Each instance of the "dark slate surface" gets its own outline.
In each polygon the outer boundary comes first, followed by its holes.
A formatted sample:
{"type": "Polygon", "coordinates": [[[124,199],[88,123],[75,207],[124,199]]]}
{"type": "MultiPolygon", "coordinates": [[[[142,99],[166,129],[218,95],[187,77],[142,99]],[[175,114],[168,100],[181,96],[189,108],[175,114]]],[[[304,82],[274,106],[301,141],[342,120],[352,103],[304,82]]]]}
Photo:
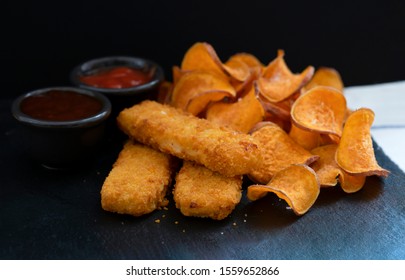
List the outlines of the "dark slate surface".
{"type": "Polygon", "coordinates": [[[2,100],[0,106],[0,259],[405,259],[405,175],[383,152],[380,148],[376,147],[376,156],[380,164],[393,173],[386,179],[369,177],[362,191],[350,195],[343,193],[340,188],[322,189],[319,199],[307,214],[298,218],[273,194],[253,203],[247,201],[245,190],[242,201],[229,218],[221,221],[183,217],[175,207],[172,199],[167,210],[161,210],[140,218],[109,213],[100,208],[100,189],[121,147],[122,137],[107,138],[104,150],[94,162],[85,167],[62,171],[48,170],[28,160],[18,148],[14,125],[9,112],[10,100],[2,100]]]}

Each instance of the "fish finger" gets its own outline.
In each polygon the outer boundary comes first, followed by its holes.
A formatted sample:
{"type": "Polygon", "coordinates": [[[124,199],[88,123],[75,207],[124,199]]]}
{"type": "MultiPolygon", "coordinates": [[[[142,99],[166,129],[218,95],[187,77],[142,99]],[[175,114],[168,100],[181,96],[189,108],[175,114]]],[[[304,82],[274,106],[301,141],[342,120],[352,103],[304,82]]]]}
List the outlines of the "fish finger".
{"type": "Polygon", "coordinates": [[[136,216],[140,216],[151,212],[167,205],[168,201],[166,197],[171,180],[175,165],[175,159],[171,156],[152,149],[142,144],[131,141],[127,141],[120,153],[109,174],[105,180],[101,190],[101,200],[102,208],[107,211],[136,216]]]}
{"type": "Polygon", "coordinates": [[[258,168],[261,164],[262,158],[258,143],[252,136],[234,131],[228,128],[222,127],[207,120],[196,117],[190,114],[170,106],[161,104],[154,101],[148,100],[121,111],[117,119],[118,125],[129,137],[163,152],[173,155],[182,159],[196,162],[212,170],[230,177],[237,175],[247,174],[258,168]]]}
{"type": "Polygon", "coordinates": [[[183,165],[176,177],[176,181],[173,192],[173,197],[177,207],[183,215],[190,216],[208,218],[216,220],[221,220],[227,217],[234,209],[241,199],[242,193],[242,176],[240,175],[233,177],[227,177],[212,171],[205,167],[189,161],[184,161],[183,165]]]}

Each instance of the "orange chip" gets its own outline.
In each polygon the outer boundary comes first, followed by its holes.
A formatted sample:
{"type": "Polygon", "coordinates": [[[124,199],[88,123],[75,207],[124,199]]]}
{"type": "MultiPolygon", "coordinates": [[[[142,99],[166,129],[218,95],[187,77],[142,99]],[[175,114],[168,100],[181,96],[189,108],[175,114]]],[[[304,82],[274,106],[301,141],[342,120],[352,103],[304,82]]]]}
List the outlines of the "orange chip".
{"type": "Polygon", "coordinates": [[[338,144],[340,141],[340,137],[332,134],[321,134],[320,137],[320,146],[332,144],[338,144]]]}
{"type": "Polygon", "coordinates": [[[287,120],[290,121],[290,108],[288,103],[284,102],[280,102],[276,103],[267,101],[260,93],[259,98],[259,100],[261,103],[265,111],[274,115],[283,120],[287,120]]]}
{"type": "Polygon", "coordinates": [[[307,150],[309,151],[319,146],[320,145],[321,137],[319,133],[302,129],[293,124],[292,124],[289,132],[289,136],[297,143],[307,150]]]}
{"type": "Polygon", "coordinates": [[[257,98],[254,87],[251,87],[251,90],[244,96],[233,103],[220,102],[210,105],[207,110],[206,114],[206,118],[212,122],[217,123],[221,125],[230,127],[235,130],[245,133],[248,133],[253,127],[257,123],[263,120],[264,114],[263,108],[257,98]]]}
{"type": "Polygon", "coordinates": [[[252,185],[247,188],[247,198],[253,201],[265,196],[269,192],[275,193],[280,198],[286,201],[287,203],[292,209],[296,215],[303,215],[308,211],[315,202],[319,195],[320,191],[320,187],[315,173],[312,169],[305,165],[292,165],[275,174],[271,181],[266,185],[252,185]]]}
{"type": "Polygon", "coordinates": [[[292,164],[310,164],[319,158],[317,156],[312,154],[293,141],[284,130],[274,123],[266,122],[268,123],[259,123],[254,129],[252,135],[261,145],[263,156],[263,162],[262,167],[247,175],[254,181],[264,184],[268,183],[270,180],[276,173],[292,164]]]}
{"type": "Polygon", "coordinates": [[[312,66],[308,66],[301,74],[293,74],[287,66],[284,60],[284,52],[280,50],[276,59],[269,63],[269,64],[264,70],[261,76],[259,77],[258,82],[259,89],[261,93],[268,101],[273,102],[279,102],[286,99],[292,95],[296,92],[308,82],[311,78],[314,72],[314,68],[312,66]]]}
{"type": "Polygon", "coordinates": [[[245,81],[248,77],[252,75],[257,78],[260,74],[264,67],[262,63],[254,56],[250,54],[246,53],[237,53],[229,58],[227,62],[223,64],[223,68],[232,76],[236,79],[240,81],[245,81]],[[235,68],[239,68],[237,73],[233,73],[235,70],[235,68]]]}
{"type": "Polygon", "coordinates": [[[276,103],[268,101],[262,94],[259,94],[259,99],[265,111],[265,116],[264,121],[269,121],[275,123],[281,127],[284,131],[289,132],[291,128],[291,120],[290,115],[291,107],[294,102],[296,98],[297,92],[287,99],[276,103]]]}
{"type": "Polygon", "coordinates": [[[235,59],[230,58],[226,63],[222,65],[223,69],[232,77],[237,80],[242,82],[248,79],[251,74],[249,67],[249,66],[242,61],[235,59]]]}
{"type": "Polygon", "coordinates": [[[307,85],[305,85],[305,90],[309,90],[317,86],[328,86],[332,87],[341,91],[343,91],[344,87],[344,85],[340,75],[339,72],[332,68],[326,67],[321,67],[315,71],[314,75],[307,85]]]}
{"type": "Polygon", "coordinates": [[[352,175],[363,175],[367,176],[374,175],[387,177],[390,171],[384,169],[378,165],[374,152],[372,140],[370,132],[371,127],[374,120],[374,112],[370,109],[366,108],[362,108],[355,111],[347,118],[341,139],[337,149],[336,157],[336,161],[339,166],[348,173],[352,175]]]}
{"type": "Polygon", "coordinates": [[[223,99],[227,97],[232,98],[231,94],[229,92],[223,91],[209,91],[211,92],[206,92],[190,100],[186,107],[185,111],[189,112],[194,115],[197,116],[202,112],[205,110],[209,103],[222,100],[223,99]]]}
{"type": "Polygon", "coordinates": [[[230,81],[231,85],[235,88],[236,91],[238,96],[242,96],[243,95],[247,92],[251,90],[250,89],[257,78],[256,74],[252,72],[251,72],[250,76],[245,80],[243,81],[239,81],[235,79],[231,79],[230,81]]]}
{"type": "Polygon", "coordinates": [[[328,187],[337,185],[339,175],[341,174],[341,170],[337,164],[336,165],[335,156],[337,145],[335,144],[330,145],[326,145],[318,147],[310,151],[312,153],[319,156],[319,159],[315,162],[311,164],[311,168],[317,173],[320,185],[323,187],[328,187]]]}
{"type": "Polygon", "coordinates": [[[341,188],[347,193],[353,193],[359,191],[364,185],[367,176],[354,176],[349,174],[339,167],[336,162],[335,157],[336,151],[338,146],[335,144],[331,144],[329,145],[321,146],[314,149],[310,152],[319,156],[319,159],[310,166],[312,167],[317,174],[320,183],[322,187],[335,186],[339,180],[341,188]]]}
{"type": "Polygon", "coordinates": [[[353,193],[359,191],[364,185],[366,180],[366,176],[357,176],[359,175],[354,176],[349,174],[343,170],[341,170],[342,172],[339,177],[339,182],[341,186],[342,189],[347,193],[353,193]]]}
{"type": "Polygon", "coordinates": [[[236,60],[240,61],[244,63],[252,70],[256,70],[260,72],[263,67],[264,67],[262,63],[253,55],[248,53],[237,53],[230,57],[230,60],[236,60]]]}
{"type": "Polygon", "coordinates": [[[217,55],[214,49],[210,44],[203,42],[198,42],[191,46],[188,50],[184,56],[181,65],[181,70],[205,70],[216,74],[221,77],[226,78],[227,77],[223,70],[221,61],[217,55]]]}
{"type": "Polygon", "coordinates": [[[204,110],[208,103],[212,101],[218,101],[226,97],[235,97],[236,95],[235,89],[231,86],[227,80],[210,72],[198,70],[183,73],[173,90],[171,104],[175,107],[180,108],[193,114],[197,115],[204,110]]]}
{"type": "Polygon", "coordinates": [[[343,94],[336,89],[330,87],[318,86],[306,92],[297,99],[293,105],[291,111],[291,117],[294,124],[303,129],[319,132],[319,133],[332,134],[336,135],[340,137],[342,133],[343,122],[344,122],[346,111],[346,100],[343,94]]]}

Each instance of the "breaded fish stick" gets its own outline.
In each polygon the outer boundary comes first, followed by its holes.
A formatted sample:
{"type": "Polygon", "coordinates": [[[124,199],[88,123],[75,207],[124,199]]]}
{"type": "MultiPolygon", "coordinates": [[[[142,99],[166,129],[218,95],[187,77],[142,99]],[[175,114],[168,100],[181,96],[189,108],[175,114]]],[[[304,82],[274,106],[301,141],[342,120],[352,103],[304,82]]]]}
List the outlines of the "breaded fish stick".
{"type": "Polygon", "coordinates": [[[167,191],[172,178],[174,158],[169,155],[159,152],[139,143],[128,141],[124,146],[112,168],[102,187],[101,194],[101,200],[102,208],[107,211],[138,216],[149,213],[168,204],[166,197],[167,191]]]}
{"type": "Polygon", "coordinates": [[[255,139],[249,135],[236,132],[230,129],[222,127],[207,120],[198,118],[192,115],[170,106],[147,100],[130,108],[121,111],[117,119],[119,127],[128,135],[132,138],[140,142],[150,146],[163,152],[168,153],[183,159],[196,162],[222,174],[231,177],[236,175],[247,174],[259,167],[261,163],[262,159],[258,144],[255,139]]]}
{"type": "Polygon", "coordinates": [[[176,181],[173,193],[176,206],[184,216],[207,217],[217,220],[225,219],[234,209],[239,202],[241,198],[242,176],[226,177],[216,172],[211,171],[205,167],[189,161],[184,161],[183,165],[176,177],[176,181]]]}

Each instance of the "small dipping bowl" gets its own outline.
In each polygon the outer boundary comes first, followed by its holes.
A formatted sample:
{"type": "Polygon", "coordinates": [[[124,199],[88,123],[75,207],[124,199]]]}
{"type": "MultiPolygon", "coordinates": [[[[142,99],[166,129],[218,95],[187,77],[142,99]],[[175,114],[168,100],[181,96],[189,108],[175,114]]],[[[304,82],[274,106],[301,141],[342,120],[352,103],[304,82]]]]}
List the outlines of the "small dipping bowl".
{"type": "Polygon", "coordinates": [[[153,99],[156,97],[159,85],[164,81],[164,72],[161,66],[150,60],[138,57],[118,56],[109,56],[90,60],[75,67],[72,71],[70,77],[72,83],[81,88],[101,93],[107,96],[111,100],[113,111],[113,116],[117,115],[121,110],[146,99],[153,99]]]}
{"type": "Polygon", "coordinates": [[[68,168],[88,162],[103,143],[105,130],[105,123],[111,112],[111,103],[105,96],[99,93],[73,87],[51,87],[37,90],[24,94],[15,99],[12,105],[12,115],[19,124],[17,132],[19,141],[18,145],[36,161],[46,167],[54,169],[68,168]]]}

